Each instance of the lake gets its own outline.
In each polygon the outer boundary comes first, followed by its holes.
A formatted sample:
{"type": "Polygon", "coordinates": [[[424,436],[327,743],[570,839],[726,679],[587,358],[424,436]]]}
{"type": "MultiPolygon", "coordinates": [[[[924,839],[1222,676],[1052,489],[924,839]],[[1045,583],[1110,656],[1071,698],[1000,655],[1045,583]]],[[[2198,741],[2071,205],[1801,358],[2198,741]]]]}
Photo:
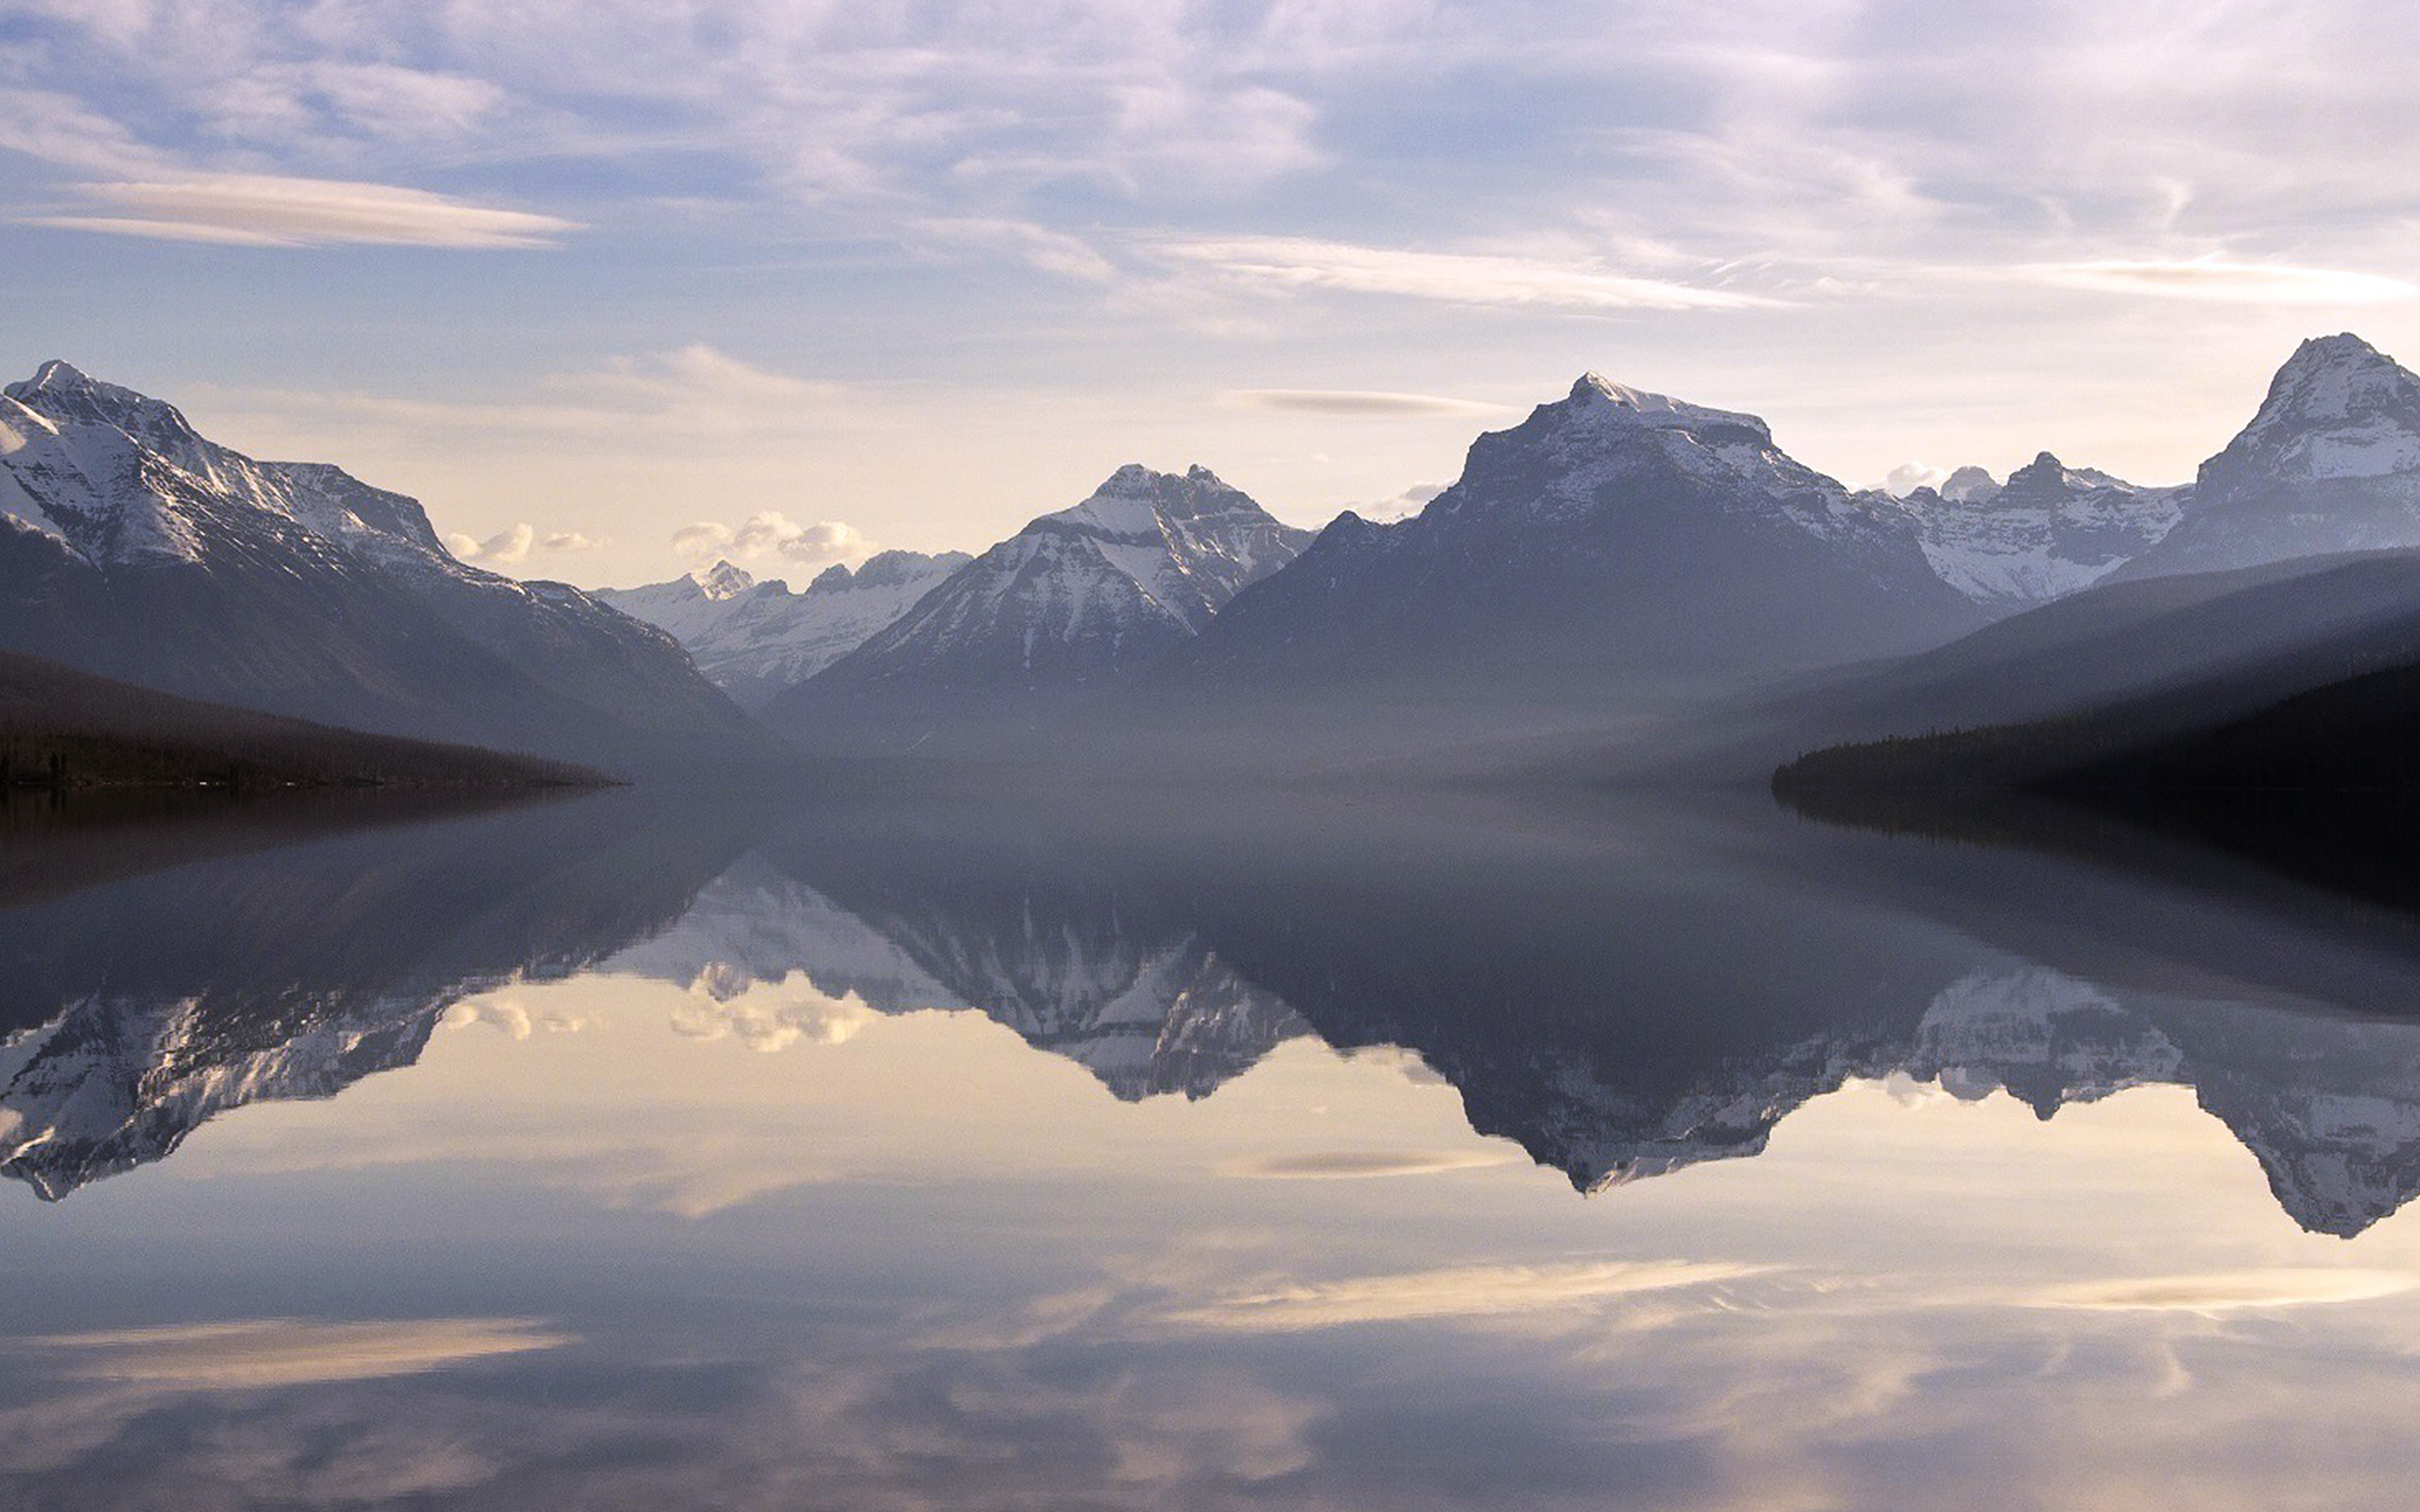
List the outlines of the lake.
{"type": "Polygon", "coordinates": [[[1110,790],[1080,794],[712,799],[631,791],[356,828],[316,811],[16,831],[0,897],[0,1504],[12,1508],[2402,1508],[2420,1463],[2420,930],[2410,914],[2143,830],[2012,844],[1814,823],[1756,796],[1110,790]]]}

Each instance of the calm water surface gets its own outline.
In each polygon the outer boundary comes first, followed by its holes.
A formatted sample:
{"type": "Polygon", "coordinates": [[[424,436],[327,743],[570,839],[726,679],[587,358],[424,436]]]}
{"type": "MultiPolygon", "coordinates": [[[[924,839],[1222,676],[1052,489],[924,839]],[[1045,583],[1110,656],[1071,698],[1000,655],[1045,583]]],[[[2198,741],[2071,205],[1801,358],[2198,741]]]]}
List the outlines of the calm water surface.
{"type": "Polygon", "coordinates": [[[1358,804],[1296,795],[901,805],[712,804],[621,795],[358,832],[291,823],[11,835],[0,915],[0,1507],[225,1508],[2406,1508],[2420,1461],[2420,939],[2406,918],[2147,838],[2099,858],[1834,831],[1750,801],[1532,805],[1466,797],[1358,804]]]}

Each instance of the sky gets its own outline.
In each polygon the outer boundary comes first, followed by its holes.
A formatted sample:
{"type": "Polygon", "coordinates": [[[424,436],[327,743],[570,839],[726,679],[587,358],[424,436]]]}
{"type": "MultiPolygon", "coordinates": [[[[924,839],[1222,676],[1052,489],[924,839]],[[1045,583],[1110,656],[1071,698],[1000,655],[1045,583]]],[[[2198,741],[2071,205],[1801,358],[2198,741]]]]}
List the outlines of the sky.
{"type": "Polygon", "coordinates": [[[2420,137],[2409,129],[2420,8],[2371,0],[1633,0],[1617,7],[1574,0],[1031,0],[1019,4],[834,0],[0,0],[0,252],[9,374],[54,356],[181,404],[205,434],[256,455],[329,461],[424,501],[440,529],[500,570],[600,586],[662,579],[722,555],[795,582],[883,547],[976,549],[1085,495],[1121,463],[1209,467],[1292,522],[1405,511],[1457,473],[1469,439],[1564,393],[1581,371],[1766,417],[1791,454],[1855,485],[1975,462],[2002,473],[2044,450],[2146,482],[2182,481],[2248,419],[2273,370],[2302,337],[2347,329],[2420,360],[2420,137]]]}

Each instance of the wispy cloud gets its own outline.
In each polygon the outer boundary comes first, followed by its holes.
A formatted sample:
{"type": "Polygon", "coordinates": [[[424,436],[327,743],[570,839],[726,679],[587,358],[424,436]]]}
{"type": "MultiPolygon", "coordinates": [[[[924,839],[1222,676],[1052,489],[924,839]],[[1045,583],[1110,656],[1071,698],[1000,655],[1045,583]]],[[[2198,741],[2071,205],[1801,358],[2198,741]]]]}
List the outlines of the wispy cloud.
{"type": "Polygon", "coordinates": [[[1535,306],[1578,310],[1731,310],[1772,305],[1777,301],[1759,296],[1634,275],[1586,261],[1566,262],[1491,253],[1441,252],[1278,236],[1243,236],[1162,240],[1149,249],[1167,260],[1202,266],[1239,285],[1272,292],[1324,290],[1482,306],[1535,306]]]}
{"type": "Polygon", "coordinates": [[[2244,303],[2325,306],[2392,302],[2420,296],[2420,286],[2389,276],[2350,270],[2205,258],[2175,261],[2104,261],[2042,265],[2025,270],[2031,278],[2059,286],[2115,293],[2244,303]]]}
{"type": "Polygon", "coordinates": [[[1217,399],[1223,407],[1243,410],[1347,417],[1452,416],[1488,416],[1505,413],[1505,405],[1424,394],[1357,390],[1292,389],[1228,389],[1217,399]]]}
{"type": "Polygon", "coordinates": [[[22,216],[21,223],[168,240],[277,248],[377,245],[464,249],[521,249],[549,247],[581,226],[556,216],[476,204],[454,197],[386,184],[254,174],[196,174],[152,180],[80,183],[73,191],[95,207],[92,212],[22,216]]]}
{"type": "Polygon", "coordinates": [[[2102,1312],[2153,1312],[2214,1314],[2377,1300],[2420,1289],[2420,1275],[2385,1270],[2282,1267],[2259,1270],[2117,1279],[2076,1283],[2048,1289],[2026,1299],[2033,1306],[2102,1312]]]}

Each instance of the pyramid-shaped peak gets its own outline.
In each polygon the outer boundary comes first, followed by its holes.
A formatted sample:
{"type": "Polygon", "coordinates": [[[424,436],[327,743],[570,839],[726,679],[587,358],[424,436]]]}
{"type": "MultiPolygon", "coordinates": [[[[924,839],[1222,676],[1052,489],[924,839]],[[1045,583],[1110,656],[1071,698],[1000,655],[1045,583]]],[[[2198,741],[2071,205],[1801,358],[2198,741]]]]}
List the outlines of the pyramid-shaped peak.
{"type": "Polygon", "coordinates": [[[2419,380],[2359,335],[2342,333],[2305,341],[2279,369],[2262,407],[2263,416],[2277,412],[2304,421],[2350,419],[2385,404],[2409,399],[2420,386],[2419,380]]]}
{"type": "Polygon", "coordinates": [[[53,358],[41,363],[29,386],[36,389],[88,388],[95,386],[95,382],[90,375],[64,359],[53,358]]]}

